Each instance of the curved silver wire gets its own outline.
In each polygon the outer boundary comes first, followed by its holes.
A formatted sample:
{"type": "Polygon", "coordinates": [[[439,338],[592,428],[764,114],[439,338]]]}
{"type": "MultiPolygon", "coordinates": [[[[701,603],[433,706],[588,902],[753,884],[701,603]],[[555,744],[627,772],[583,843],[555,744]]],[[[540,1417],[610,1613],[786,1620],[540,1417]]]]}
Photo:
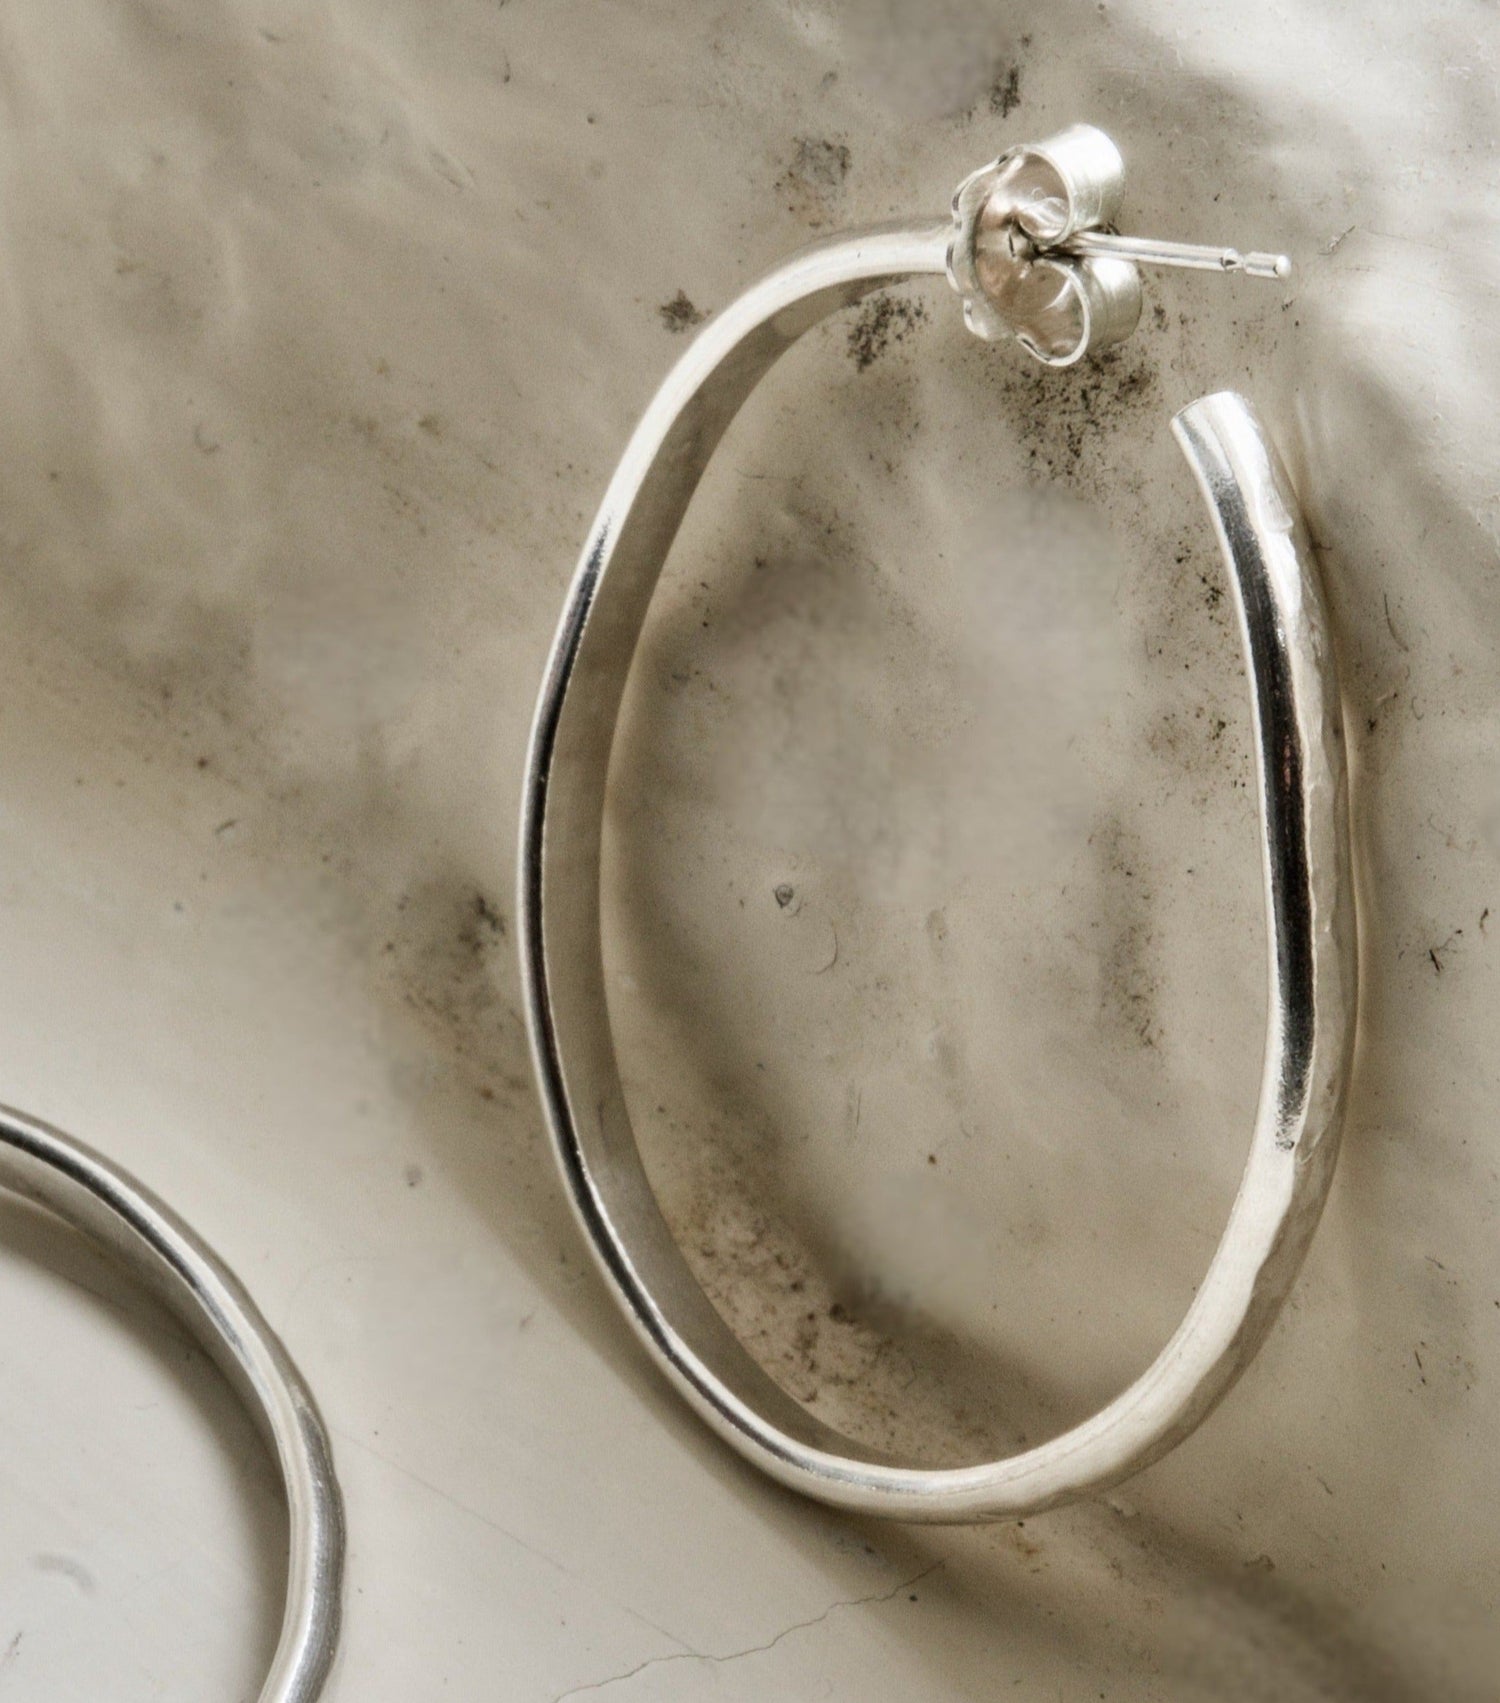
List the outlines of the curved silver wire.
{"type": "Polygon", "coordinates": [[[1355,1014],[1354,932],[1340,702],[1317,576],[1291,484],[1247,401],[1228,393],[1203,398],[1180,413],[1174,427],[1213,518],[1233,587],[1252,692],[1269,950],[1269,1004],[1263,1082],[1245,1171],[1223,1238],[1184,1321],[1152,1365],[1112,1402],[1077,1428],[1010,1458],[939,1470],[892,1461],[829,1429],[786,1394],[735,1339],[694,1278],[665,1224],[640,1158],[623,1098],[606,1005],[599,925],[601,836],[609,758],[620,698],[653,589],[691,497],[724,430],[760,378],[802,333],[834,311],[907,277],[943,275],[951,227],[946,221],[892,226],[835,238],[787,262],[730,304],[685,353],[645,413],[610,484],[569,591],[539,696],[524,782],[519,861],[519,943],[533,1053],[544,1108],[570,1199],[594,1254],[630,1321],[684,1398],[738,1451],[780,1482],[837,1507],[913,1520],[956,1521],[1020,1517],[1113,1484],[1160,1457],[1205,1417],[1252,1358],[1291,1285],[1321,1213],[1336,1155],[1355,1014]]]}
{"type": "Polygon", "coordinates": [[[329,1440],[310,1391],[283,1346],[233,1273],[173,1211],[125,1172],[83,1144],[15,1110],[0,1107],[0,1187],[37,1203],[102,1246],[166,1302],[202,1342],[254,1416],[281,1470],[290,1520],[286,1603],[279,1641],[259,1696],[260,1703],[315,1703],[334,1665],[340,1623],[344,1544],[343,1511],[329,1440]]]}

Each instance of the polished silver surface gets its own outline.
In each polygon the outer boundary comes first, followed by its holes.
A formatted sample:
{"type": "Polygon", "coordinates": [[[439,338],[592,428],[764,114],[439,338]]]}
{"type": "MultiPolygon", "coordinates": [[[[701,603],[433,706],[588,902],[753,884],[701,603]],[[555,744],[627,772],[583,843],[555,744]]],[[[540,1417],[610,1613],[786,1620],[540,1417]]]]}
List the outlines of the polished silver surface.
{"type": "Polygon", "coordinates": [[[321,1695],[333,1665],[339,1633],[344,1549],[343,1513],[329,1439],[310,1392],[284,1348],[235,1276],[172,1210],[119,1168],[81,1143],[19,1112],[0,1107],[0,1187],[36,1202],[101,1245],[169,1305],[202,1342],[254,1416],[281,1470],[290,1520],[286,1604],[278,1643],[259,1703],[311,1703],[321,1695]]]}
{"type": "Polygon", "coordinates": [[[1335,670],[1313,561],[1289,480],[1247,402],[1233,394],[1212,395],[1183,410],[1174,426],[1217,529],[1236,600],[1252,695],[1269,943],[1269,1007],[1263,1082],[1242,1183],[1220,1245],[1184,1322],[1143,1376],[1083,1425],[1012,1458],[941,1470],[885,1458],[825,1426],[776,1385],[732,1334],[692,1276],[663,1218],[640,1159],[624,1102],[607,1011],[599,926],[601,834],[610,751],[622,691],[657,578],[704,468],[734,413],[770,366],[814,323],[870,293],[906,278],[946,272],[953,226],[947,221],[894,226],[833,239],[787,262],[728,306],[685,353],[644,415],[610,484],[567,598],[539,697],[525,779],[519,865],[520,952],[534,1058],[548,1123],[572,1204],[600,1266],[634,1327],[687,1401],[741,1453],[781,1482],[838,1507],[914,1520],[957,1521],[1020,1517],[1115,1483],[1162,1455],[1201,1422],[1253,1356],[1289,1289],[1318,1220],[1335,1162],[1355,1013],[1355,963],[1342,734],[1335,670]]]}

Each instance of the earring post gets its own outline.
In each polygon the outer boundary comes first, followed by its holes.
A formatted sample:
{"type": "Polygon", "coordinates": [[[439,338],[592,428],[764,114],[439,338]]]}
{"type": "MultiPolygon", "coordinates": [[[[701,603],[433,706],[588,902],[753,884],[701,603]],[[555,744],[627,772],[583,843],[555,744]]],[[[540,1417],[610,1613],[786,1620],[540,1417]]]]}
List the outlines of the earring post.
{"type": "Polygon", "coordinates": [[[1150,265],[1241,274],[1256,278],[1285,279],[1290,275],[1291,263],[1288,256],[1263,252],[1243,253],[1235,249],[1126,236],[1094,229],[1075,232],[1052,251],[1079,257],[1114,257],[1150,265]]]}

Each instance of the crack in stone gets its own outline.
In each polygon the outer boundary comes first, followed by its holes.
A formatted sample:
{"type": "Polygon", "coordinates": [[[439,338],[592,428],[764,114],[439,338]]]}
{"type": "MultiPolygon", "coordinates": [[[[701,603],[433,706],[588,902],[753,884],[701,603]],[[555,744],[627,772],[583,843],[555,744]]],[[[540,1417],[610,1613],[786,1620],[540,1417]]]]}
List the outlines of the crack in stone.
{"type": "Polygon", "coordinates": [[[944,1560],[937,1560],[906,1581],[900,1582],[887,1591],[856,1598],[837,1600],[817,1615],[786,1627],[766,1643],[720,1655],[688,1649],[676,1653],[650,1658],[625,1672],[566,1691],[553,1699],[553,1703],[562,1703],[627,1682],[652,1669],[688,1661],[695,1661],[723,1665],[772,1650],[795,1633],[820,1625],[840,1610],[890,1602],[904,1592],[910,1590],[944,1566],[944,1560]]]}

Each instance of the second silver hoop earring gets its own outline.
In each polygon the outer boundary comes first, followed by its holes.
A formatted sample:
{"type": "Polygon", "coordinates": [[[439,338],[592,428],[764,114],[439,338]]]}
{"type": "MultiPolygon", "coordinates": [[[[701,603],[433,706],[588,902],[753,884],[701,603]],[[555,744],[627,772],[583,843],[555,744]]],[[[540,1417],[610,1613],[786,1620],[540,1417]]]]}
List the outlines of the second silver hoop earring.
{"type": "Polygon", "coordinates": [[[780,1482],[837,1507],[913,1520],[960,1521],[1021,1517],[1116,1483],[1164,1454],[1199,1424],[1254,1356],[1293,1282],[1318,1221],[1336,1161],[1356,1010],[1355,943],[1340,702],[1324,607],[1294,488],[1248,401],[1224,392],[1187,406],[1172,423],[1217,531],[1236,605],[1251,692],[1268,940],[1269,1003],[1262,1086],[1241,1186],[1213,1261],[1182,1324],[1151,1366],[1113,1401],[1075,1429],[1009,1458],[934,1469],[887,1458],[830,1429],[781,1390],[734,1336],[693,1277],[658,1207],[631,1131],[609,1027],[600,939],[600,851],[607,771],[621,694],[661,566],[713,451],[741,405],[775,360],[824,317],[910,276],[946,276],[962,298],[969,328],[989,340],[1013,338],[1044,364],[1062,368],[1131,333],[1141,310],[1137,261],[1285,277],[1282,257],[1124,238],[1113,231],[1124,171],[1114,143],[1093,127],[1075,126],[1046,142],[1016,148],[960,186],[952,220],[902,223],[834,238],[792,259],[745,292],[704,329],[656,395],[617,468],[570,588],[538,702],[525,778],[519,864],[520,951],[534,1057],[543,1104],[571,1202],[603,1273],[631,1323],[684,1398],[739,1452],[780,1482]]]}
{"type": "Polygon", "coordinates": [[[0,1188],[35,1203],[89,1238],[131,1270],[146,1288],[165,1301],[201,1342],[255,1420],[282,1475],[288,1517],[286,1594],[279,1639],[257,1703],[318,1703],[334,1667],[340,1627],[345,1549],[344,1513],[329,1437],[311,1392],[284,1347],[239,1281],[184,1221],[133,1177],[81,1142],[21,1113],[0,1105],[0,1188]]]}

